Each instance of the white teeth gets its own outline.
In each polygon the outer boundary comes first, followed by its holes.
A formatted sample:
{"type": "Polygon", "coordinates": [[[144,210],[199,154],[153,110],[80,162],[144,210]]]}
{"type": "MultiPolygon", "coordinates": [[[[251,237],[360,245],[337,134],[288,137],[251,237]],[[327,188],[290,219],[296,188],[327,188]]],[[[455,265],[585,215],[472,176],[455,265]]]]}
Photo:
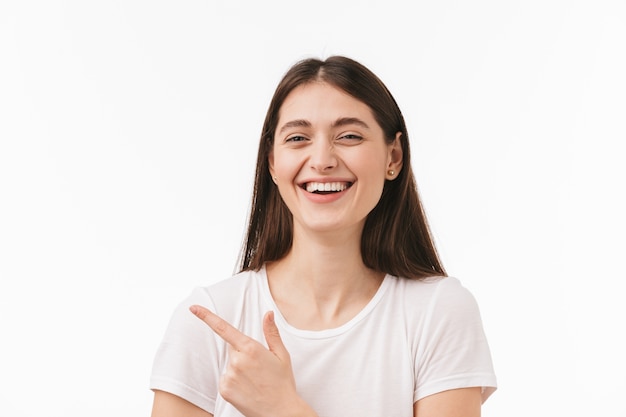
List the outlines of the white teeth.
{"type": "Polygon", "coordinates": [[[336,192],[345,190],[348,186],[348,184],[344,182],[334,182],[324,183],[314,182],[310,182],[306,184],[306,189],[308,192],[323,191],[334,191],[336,192]]]}

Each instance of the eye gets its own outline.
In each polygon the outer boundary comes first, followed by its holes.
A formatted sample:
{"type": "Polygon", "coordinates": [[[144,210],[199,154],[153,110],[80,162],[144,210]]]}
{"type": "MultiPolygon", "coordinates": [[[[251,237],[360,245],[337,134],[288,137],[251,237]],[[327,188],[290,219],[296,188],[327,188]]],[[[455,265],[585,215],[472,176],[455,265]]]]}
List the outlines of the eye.
{"type": "Polygon", "coordinates": [[[346,134],[342,135],[338,138],[339,140],[354,141],[360,141],[364,138],[361,136],[356,134],[348,133],[350,134],[346,134]]]}
{"type": "Polygon", "coordinates": [[[301,142],[307,140],[307,138],[303,136],[293,135],[295,136],[291,136],[286,139],[285,142],[301,142]]]}

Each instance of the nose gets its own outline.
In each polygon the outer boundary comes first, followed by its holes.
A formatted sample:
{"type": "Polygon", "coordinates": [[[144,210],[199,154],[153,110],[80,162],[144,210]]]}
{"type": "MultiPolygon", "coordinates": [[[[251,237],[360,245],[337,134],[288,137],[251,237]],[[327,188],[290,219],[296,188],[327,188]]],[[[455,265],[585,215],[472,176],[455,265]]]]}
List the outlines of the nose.
{"type": "Polygon", "coordinates": [[[311,153],[309,160],[312,168],[320,172],[324,172],[332,169],[337,166],[337,158],[336,158],[334,146],[326,140],[319,140],[310,147],[311,153]]]}

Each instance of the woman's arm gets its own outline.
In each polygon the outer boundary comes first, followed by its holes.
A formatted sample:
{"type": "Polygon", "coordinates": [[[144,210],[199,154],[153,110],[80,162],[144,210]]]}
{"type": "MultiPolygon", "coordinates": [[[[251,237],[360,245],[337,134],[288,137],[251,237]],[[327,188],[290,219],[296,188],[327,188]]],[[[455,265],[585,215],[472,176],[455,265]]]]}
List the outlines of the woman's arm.
{"type": "Polygon", "coordinates": [[[414,417],[480,417],[482,400],[481,391],[481,387],[472,387],[445,391],[422,398],[414,404],[414,417]]]}
{"type": "MultiPolygon", "coordinates": [[[[414,417],[480,417],[481,399],[481,392],[479,387],[445,391],[423,398],[414,404],[414,417]]],[[[199,417],[213,417],[213,415],[203,410],[183,399],[175,395],[162,391],[155,391],[152,413],[151,417],[170,417],[174,416],[199,417]]]]}
{"type": "Polygon", "coordinates": [[[171,417],[175,416],[196,417],[213,417],[213,415],[203,410],[182,398],[167,392],[158,390],[155,390],[152,413],[150,417],[171,417]]]}

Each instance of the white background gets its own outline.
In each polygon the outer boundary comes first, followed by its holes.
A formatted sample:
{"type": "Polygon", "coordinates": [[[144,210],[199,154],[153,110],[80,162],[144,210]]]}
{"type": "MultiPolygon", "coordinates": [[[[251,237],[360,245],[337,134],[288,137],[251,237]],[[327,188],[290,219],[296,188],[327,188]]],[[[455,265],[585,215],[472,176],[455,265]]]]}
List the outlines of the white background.
{"type": "Polygon", "coordinates": [[[460,278],[478,299],[491,346],[500,388],[483,407],[483,416],[626,416],[626,362],[624,282],[625,221],[623,147],[626,135],[626,5],[622,0],[402,1],[140,1],[1,1],[0,12],[0,416],[148,416],[152,397],[148,384],[152,359],[173,308],[195,287],[226,278],[233,272],[244,231],[259,134],[270,97],[282,74],[299,58],[344,54],[363,62],[384,80],[400,104],[408,124],[417,181],[448,273],[460,278]]]}

